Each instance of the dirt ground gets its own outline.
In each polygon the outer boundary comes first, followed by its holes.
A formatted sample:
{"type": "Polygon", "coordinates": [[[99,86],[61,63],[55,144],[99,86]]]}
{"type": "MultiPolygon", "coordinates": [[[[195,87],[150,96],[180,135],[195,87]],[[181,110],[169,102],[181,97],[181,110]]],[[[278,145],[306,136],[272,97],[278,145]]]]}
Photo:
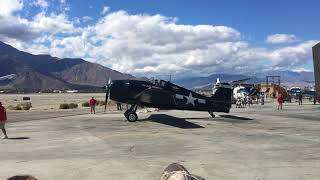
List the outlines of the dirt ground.
{"type": "MultiPolygon", "coordinates": [[[[180,163],[193,173],[204,177],[209,180],[221,179],[230,180],[247,180],[286,179],[290,180],[313,179],[320,179],[320,105],[314,106],[309,103],[298,107],[297,103],[285,104],[283,111],[276,110],[276,104],[269,102],[265,106],[257,105],[248,108],[240,109],[233,108],[229,114],[217,113],[217,117],[213,119],[205,112],[181,111],[167,111],[151,112],[141,111],[138,115],[140,120],[135,123],[126,122],[122,113],[109,109],[107,113],[103,113],[103,107],[99,108],[97,114],[88,114],[88,108],[80,108],[73,110],[57,110],[57,105],[63,101],[80,103],[87,100],[92,96],[103,99],[104,94],[77,94],[53,95],[36,94],[30,95],[35,110],[27,111],[9,111],[7,128],[10,139],[0,139],[0,179],[4,179],[17,174],[31,174],[41,179],[51,180],[58,179],[104,179],[158,180],[164,168],[172,162],[180,163]]],[[[14,98],[19,99],[23,95],[0,95],[0,99],[6,104],[15,103],[14,98]]]]}
{"type": "Polygon", "coordinates": [[[40,93],[38,94],[0,94],[0,101],[7,107],[11,105],[11,106],[15,106],[20,103],[25,102],[31,102],[33,107],[32,106],[31,111],[38,111],[55,110],[59,109],[59,105],[63,103],[74,103],[78,104],[81,109],[81,104],[89,101],[91,97],[93,97],[98,100],[103,101],[105,100],[105,94],[103,93],[63,93],[59,94],[49,93],[40,93]],[[31,101],[23,101],[23,97],[30,97],[31,101]]]}

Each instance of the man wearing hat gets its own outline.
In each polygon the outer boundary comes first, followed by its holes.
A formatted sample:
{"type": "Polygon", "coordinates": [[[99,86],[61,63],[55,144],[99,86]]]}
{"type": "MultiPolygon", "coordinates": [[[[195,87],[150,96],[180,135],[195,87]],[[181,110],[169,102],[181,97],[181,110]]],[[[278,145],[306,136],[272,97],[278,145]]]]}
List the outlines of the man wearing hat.
{"type": "Polygon", "coordinates": [[[1,101],[0,104],[0,128],[5,136],[4,135],[4,139],[8,139],[8,137],[6,133],[5,127],[5,123],[7,119],[6,111],[4,107],[3,108],[1,101]]]}

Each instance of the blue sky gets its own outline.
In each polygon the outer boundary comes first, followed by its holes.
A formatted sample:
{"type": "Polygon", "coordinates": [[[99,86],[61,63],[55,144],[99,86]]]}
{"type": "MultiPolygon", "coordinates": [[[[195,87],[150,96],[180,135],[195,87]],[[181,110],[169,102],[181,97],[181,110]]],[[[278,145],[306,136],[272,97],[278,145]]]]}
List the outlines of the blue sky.
{"type": "Polygon", "coordinates": [[[50,54],[59,58],[70,57],[84,58],[89,61],[101,64],[123,72],[140,75],[159,74],[165,71],[178,74],[205,75],[224,72],[231,73],[237,72],[242,73],[262,70],[290,70],[299,71],[303,70],[312,71],[312,59],[311,48],[320,38],[320,24],[316,23],[320,1],[312,0],[280,0],[226,0],[222,1],[210,0],[160,0],[156,1],[144,0],[90,0],[86,1],[66,0],[1,0],[0,23],[4,25],[0,30],[0,40],[10,44],[19,49],[38,54],[50,54]]]}
{"type": "Polygon", "coordinates": [[[101,16],[100,13],[103,6],[109,6],[112,11],[124,10],[131,14],[139,14],[143,13],[152,14],[161,14],[170,17],[177,17],[179,20],[179,24],[190,24],[194,25],[203,24],[220,25],[232,27],[240,31],[247,38],[258,43],[263,42],[266,36],[270,34],[282,33],[289,34],[294,34],[305,39],[320,39],[320,23],[316,23],[319,16],[320,1],[314,0],[228,0],[160,0],[156,1],[144,0],[140,0],[136,1],[132,0],[92,0],[84,1],[70,0],[70,15],[74,17],[85,16],[90,16],[97,20],[101,16]]]}

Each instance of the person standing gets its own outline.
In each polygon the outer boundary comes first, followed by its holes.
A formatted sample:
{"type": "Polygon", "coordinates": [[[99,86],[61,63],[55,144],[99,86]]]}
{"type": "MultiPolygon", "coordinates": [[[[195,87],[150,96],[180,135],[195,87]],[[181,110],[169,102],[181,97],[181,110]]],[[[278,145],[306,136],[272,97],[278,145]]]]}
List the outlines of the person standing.
{"type": "Polygon", "coordinates": [[[117,102],[117,109],[118,111],[122,111],[122,107],[121,103],[117,102]]]}
{"type": "Polygon", "coordinates": [[[299,98],[298,96],[299,101],[299,105],[302,105],[302,101],[303,97],[302,93],[299,93],[299,98]]]}
{"type": "Polygon", "coordinates": [[[252,96],[250,95],[248,95],[248,106],[249,108],[252,104],[252,96]]]}
{"type": "Polygon", "coordinates": [[[1,101],[0,104],[0,128],[2,131],[4,135],[3,139],[8,139],[8,138],[5,128],[5,123],[7,119],[6,109],[3,107],[1,101]]]}
{"type": "Polygon", "coordinates": [[[95,97],[92,97],[89,102],[89,103],[91,110],[91,115],[92,113],[95,114],[95,108],[97,101],[93,98],[95,97]]]}
{"type": "Polygon", "coordinates": [[[243,102],[243,108],[246,108],[247,106],[248,101],[247,96],[248,95],[244,95],[243,102]]]}
{"type": "Polygon", "coordinates": [[[238,97],[237,99],[236,106],[237,104],[237,108],[242,108],[242,101],[240,97],[238,97]]]}
{"type": "Polygon", "coordinates": [[[278,106],[278,110],[281,109],[282,111],[283,101],[284,103],[284,98],[282,94],[280,92],[277,98],[278,106]]]}

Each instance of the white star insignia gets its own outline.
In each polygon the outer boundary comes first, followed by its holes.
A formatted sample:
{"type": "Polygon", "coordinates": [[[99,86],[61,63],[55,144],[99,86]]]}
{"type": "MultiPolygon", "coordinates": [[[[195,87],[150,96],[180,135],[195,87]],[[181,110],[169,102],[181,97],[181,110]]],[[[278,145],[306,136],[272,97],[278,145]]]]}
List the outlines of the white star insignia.
{"type": "Polygon", "coordinates": [[[189,103],[193,105],[194,107],[195,105],[194,101],[198,98],[195,98],[193,97],[191,91],[189,95],[190,96],[183,96],[188,99],[187,100],[186,104],[190,104],[189,103]]]}

